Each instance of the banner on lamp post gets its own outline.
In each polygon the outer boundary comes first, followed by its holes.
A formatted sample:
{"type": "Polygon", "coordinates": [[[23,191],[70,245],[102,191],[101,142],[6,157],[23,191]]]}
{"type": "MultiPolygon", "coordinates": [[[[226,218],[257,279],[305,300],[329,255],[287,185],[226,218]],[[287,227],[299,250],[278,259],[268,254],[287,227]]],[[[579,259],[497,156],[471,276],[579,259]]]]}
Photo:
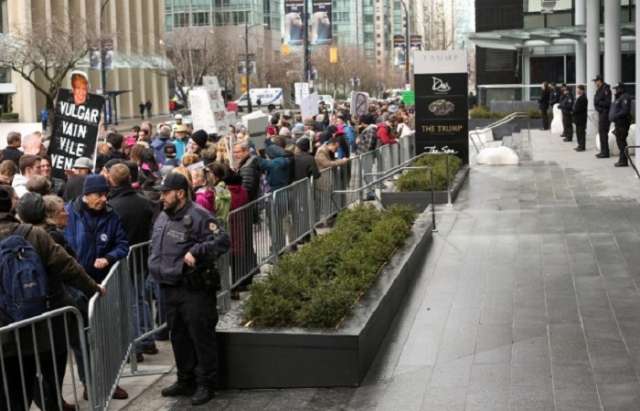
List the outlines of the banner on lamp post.
{"type": "Polygon", "coordinates": [[[405,37],[402,35],[394,35],[393,38],[394,63],[395,66],[401,66],[405,65],[406,59],[406,46],[405,37]]]}
{"type": "Polygon", "coordinates": [[[284,5],[284,14],[283,43],[292,46],[297,46],[302,45],[304,38],[304,0],[285,0],[284,5]]]}
{"type": "Polygon", "coordinates": [[[439,149],[446,146],[456,151],[458,156],[467,164],[469,160],[468,114],[468,77],[467,56],[465,50],[446,50],[444,51],[419,51],[414,54],[414,61],[416,144],[416,154],[426,151],[428,147],[435,147],[439,149]]]}
{"type": "Polygon", "coordinates": [[[329,44],[332,40],[332,23],[331,19],[332,15],[332,2],[329,0],[313,0],[312,13],[310,19],[310,25],[309,38],[311,44],[316,45],[329,44]]]}

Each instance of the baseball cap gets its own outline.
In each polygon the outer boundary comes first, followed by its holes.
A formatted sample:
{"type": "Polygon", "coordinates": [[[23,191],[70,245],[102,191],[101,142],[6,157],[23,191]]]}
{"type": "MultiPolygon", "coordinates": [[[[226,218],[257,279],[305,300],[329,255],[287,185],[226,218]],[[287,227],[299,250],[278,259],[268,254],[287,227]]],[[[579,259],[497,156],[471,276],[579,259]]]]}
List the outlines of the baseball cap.
{"type": "Polygon", "coordinates": [[[156,187],[157,190],[163,192],[174,190],[182,190],[189,191],[189,184],[185,176],[181,174],[174,172],[170,172],[165,178],[160,186],[156,187]]]}
{"type": "Polygon", "coordinates": [[[92,169],[93,167],[93,161],[90,159],[86,157],[81,157],[77,159],[76,159],[72,167],[72,168],[83,169],[92,169]]]}
{"type": "Polygon", "coordinates": [[[179,125],[177,125],[175,131],[177,133],[188,133],[188,128],[183,124],[179,125]]]}
{"type": "Polygon", "coordinates": [[[596,77],[591,81],[603,81],[603,79],[601,75],[596,75],[596,77]]]}
{"type": "Polygon", "coordinates": [[[613,88],[616,89],[620,89],[624,90],[625,86],[623,82],[621,82],[617,83],[613,88]]]}

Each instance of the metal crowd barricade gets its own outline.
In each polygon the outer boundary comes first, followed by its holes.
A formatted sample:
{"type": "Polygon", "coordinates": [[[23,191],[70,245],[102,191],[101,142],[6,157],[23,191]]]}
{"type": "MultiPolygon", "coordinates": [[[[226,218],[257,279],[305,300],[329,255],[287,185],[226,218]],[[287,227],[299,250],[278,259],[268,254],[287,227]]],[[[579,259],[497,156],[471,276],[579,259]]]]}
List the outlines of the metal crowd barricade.
{"type": "MultiPolygon", "coordinates": [[[[63,307],[26,320],[16,322],[0,328],[0,410],[30,410],[32,400],[40,409],[47,410],[62,409],[63,397],[77,404],[80,402],[79,387],[72,355],[70,355],[73,346],[79,347],[84,361],[84,375],[90,378],[82,315],[76,307],[63,307]],[[68,359],[71,372],[65,384],[65,375],[68,359]],[[62,392],[66,384],[71,386],[70,392],[62,392]],[[28,391],[32,393],[31,399],[27,395],[28,391]]],[[[93,398],[92,393],[88,392],[88,400],[91,405],[93,398]]]]}
{"type": "Polygon", "coordinates": [[[231,238],[231,288],[235,287],[254,274],[258,272],[261,265],[272,260],[274,256],[274,246],[269,225],[272,212],[272,195],[268,194],[230,212],[228,219],[228,231],[231,238]]]}
{"type": "Polygon", "coordinates": [[[383,145],[378,149],[380,160],[380,167],[378,167],[378,173],[380,173],[390,169],[393,167],[393,162],[391,149],[391,145],[383,145]]]}
{"type": "Polygon", "coordinates": [[[90,385],[95,409],[106,409],[108,406],[121,374],[132,349],[134,341],[131,310],[132,304],[132,284],[131,277],[127,271],[126,261],[120,261],[113,266],[102,284],[108,291],[104,296],[95,296],[90,300],[88,312],[89,322],[89,346],[91,375],[94,383],[90,385]]]}
{"type": "Polygon", "coordinates": [[[314,227],[314,223],[310,198],[310,192],[311,188],[309,179],[306,178],[281,189],[277,190],[273,193],[273,201],[271,227],[272,233],[271,237],[274,243],[274,250],[276,256],[311,233],[314,227]]]}
{"type": "Polygon", "coordinates": [[[331,194],[334,189],[337,167],[332,167],[320,171],[320,177],[313,180],[313,190],[315,222],[317,224],[326,222],[333,214],[334,207],[331,194]]]}

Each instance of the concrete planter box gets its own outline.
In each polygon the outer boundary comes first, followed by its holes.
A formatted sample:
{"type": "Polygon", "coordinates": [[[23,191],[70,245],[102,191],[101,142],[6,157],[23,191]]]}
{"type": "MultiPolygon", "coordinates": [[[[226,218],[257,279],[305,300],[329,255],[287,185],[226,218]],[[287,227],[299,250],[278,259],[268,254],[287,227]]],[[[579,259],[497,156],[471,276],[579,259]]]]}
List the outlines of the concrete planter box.
{"type": "MultiPolygon", "coordinates": [[[[419,213],[425,210],[431,203],[431,191],[425,191],[403,192],[389,191],[383,191],[381,194],[381,202],[386,208],[396,204],[401,205],[410,205],[416,208],[419,213]]],[[[451,199],[453,203],[456,200],[457,196],[468,176],[470,168],[465,165],[460,169],[451,185],[451,199]]],[[[446,204],[448,200],[447,190],[435,192],[435,204],[446,204]]]]}
{"type": "Polygon", "coordinates": [[[350,317],[337,330],[285,329],[258,329],[236,326],[218,327],[217,333],[220,356],[220,387],[227,388],[252,389],[259,388],[358,386],[365,376],[398,310],[406,302],[405,294],[420,271],[432,239],[430,215],[424,212],[416,220],[406,244],[396,252],[387,265],[382,268],[378,280],[355,307],[350,317]]]}

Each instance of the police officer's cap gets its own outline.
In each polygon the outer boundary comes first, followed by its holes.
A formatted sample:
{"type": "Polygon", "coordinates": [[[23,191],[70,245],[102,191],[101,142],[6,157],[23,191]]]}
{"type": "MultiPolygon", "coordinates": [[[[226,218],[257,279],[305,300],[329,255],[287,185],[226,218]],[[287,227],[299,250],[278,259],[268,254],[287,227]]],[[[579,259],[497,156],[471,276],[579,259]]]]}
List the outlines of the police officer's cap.
{"type": "Polygon", "coordinates": [[[601,75],[596,75],[596,76],[592,81],[596,82],[597,81],[603,81],[603,79],[601,75]]]}
{"type": "Polygon", "coordinates": [[[614,89],[624,90],[625,86],[623,82],[621,82],[617,83],[614,87],[614,89]]]}
{"type": "Polygon", "coordinates": [[[165,178],[161,185],[157,187],[157,190],[163,192],[175,190],[183,190],[188,193],[189,187],[189,183],[186,178],[186,177],[181,174],[174,172],[170,172],[165,178]]]}

